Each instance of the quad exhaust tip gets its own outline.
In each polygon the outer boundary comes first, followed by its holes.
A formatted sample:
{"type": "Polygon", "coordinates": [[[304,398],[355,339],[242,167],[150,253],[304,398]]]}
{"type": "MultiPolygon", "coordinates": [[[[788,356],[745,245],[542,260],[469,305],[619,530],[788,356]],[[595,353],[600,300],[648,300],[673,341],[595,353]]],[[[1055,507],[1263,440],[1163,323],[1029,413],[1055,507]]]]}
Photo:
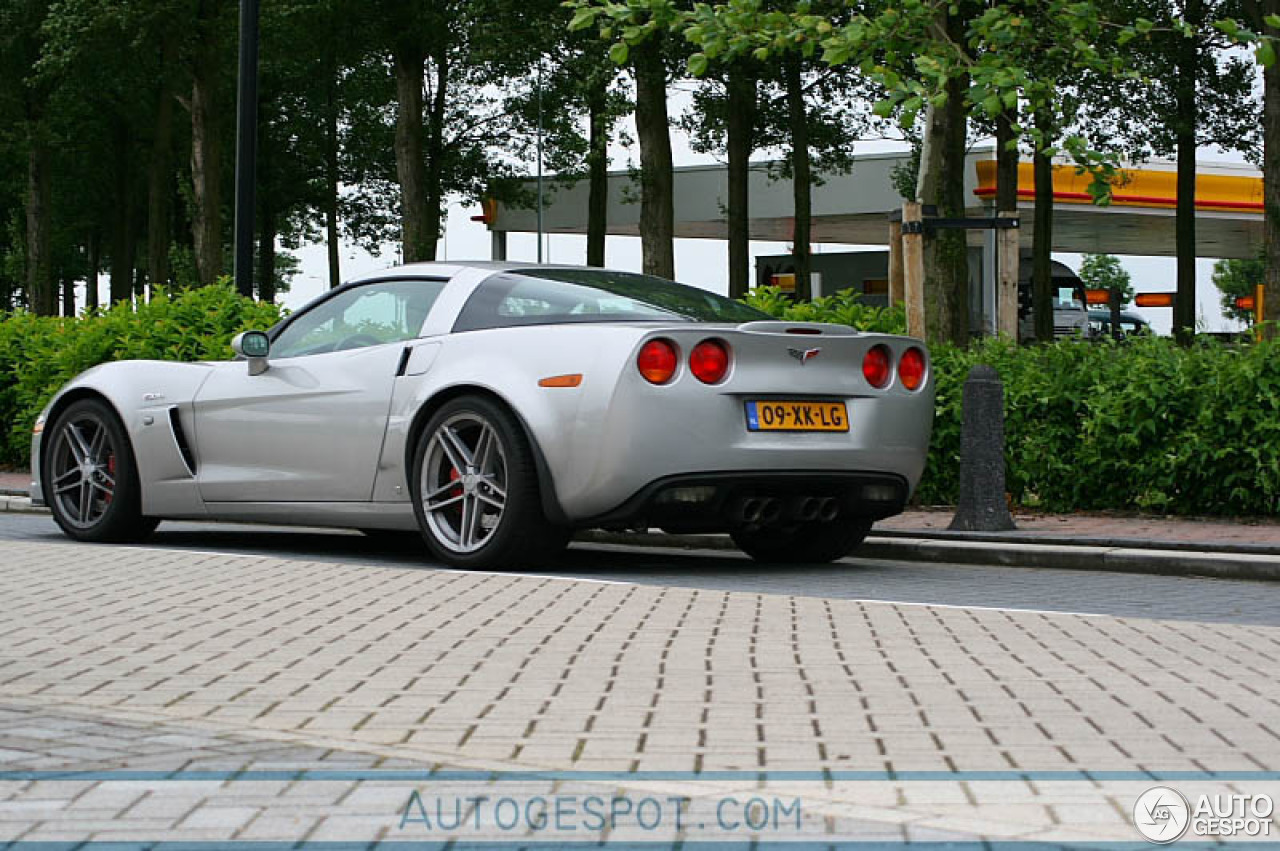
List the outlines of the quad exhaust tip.
{"type": "Polygon", "coordinates": [[[766,525],[774,523],[780,518],[782,511],[782,505],[776,498],[768,497],[750,497],[743,500],[739,513],[739,519],[743,522],[750,525],[766,525]]]}
{"type": "Polygon", "coordinates": [[[818,519],[824,523],[829,523],[835,521],[840,512],[840,505],[838,500],[834,498],[825,498],[821,501],[818,513],[818,519]]]}
{"type": "Polygon", "coordinates": [[[775,524],[785,517],[791,521],[810,523],[814,522],[827,523],[835,521],[840,513],[840,501],[832,497],[808,497],[793,498],[785,502],[781,499],[773,497],[747,497],[741,500],[736,510],[737,518],[741,523],[751,526],[766,526],[775,524]]]}

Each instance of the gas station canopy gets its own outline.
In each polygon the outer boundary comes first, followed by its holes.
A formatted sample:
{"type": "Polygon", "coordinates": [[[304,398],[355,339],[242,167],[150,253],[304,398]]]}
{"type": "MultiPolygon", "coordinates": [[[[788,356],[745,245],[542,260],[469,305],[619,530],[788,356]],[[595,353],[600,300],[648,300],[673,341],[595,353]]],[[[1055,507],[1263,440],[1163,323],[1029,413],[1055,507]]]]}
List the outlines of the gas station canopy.
{"type": "MultiPolygon", "coordinates": [[[[1068,163],[1054,164],[1054,251],[1157,256],[1173,256],[1177,169],[1172,163],[1154,162],[1123,169],[1109,207],[1095,206],[1086,190],[1091,178],[1068,163]]],[[[908,166],[908,153],[857,156],[850,174],[824,176],[812,193],[812,242],[887,245],[889,236],[888,215],[901,209],[902,199],[893,182],[894,170],[908,166]]],[[[1197,255],[1206,258],[1251,258],[1263,241],[1263,195],[1261,173],[1246,165],[1199,163],[1196,194],[1197,255]]],[[[694,166],[675,169],[675,236],[687,238],[726,239],[727,169],[722,166],[694,166]]],[[[786,242],[793,238],[791,180],[770,180],[768,163],[753,164],[750,187],[751,239],[786,242]]],[[[587,180],[568,183],[549,177],[542,226],[547,233],[585,234],[587,226],[587,180]]],[[[640,187],[628,171],[609,174],[608,234],[638,236],[640,187]]],[[[965,163],[966,197],[971,200],[968,216],[992,215],[995,190],[994,150],[971,151],[965,163]]],[[[508,232],[537,232],[536,210],[497,205],[486,210],[490,229],[499,237],[508,232]]],[[[1028,249],[1035,234],[1031,213],[1035,197],[1031,162],[1023,162],[1019,170],[1020,241],[1028,249]]],[[[970,232],[972,245],[982,245],[982,232],[970,232]]]]}

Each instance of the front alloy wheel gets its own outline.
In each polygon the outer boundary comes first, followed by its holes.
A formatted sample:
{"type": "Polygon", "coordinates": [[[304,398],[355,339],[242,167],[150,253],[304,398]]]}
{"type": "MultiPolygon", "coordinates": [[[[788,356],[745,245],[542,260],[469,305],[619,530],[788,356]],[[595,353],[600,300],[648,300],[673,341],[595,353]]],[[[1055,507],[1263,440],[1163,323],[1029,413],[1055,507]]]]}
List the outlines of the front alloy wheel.
{"type": "Polygon", "coordinates": [[[43,465],[42,479],[46,501],[58,525],[71,537],[87,541],[126,541],[144,537],[155,529],[156,521],[141,515],[140,487],[132,450],[127,437],[114,412],[99,400],[87,399],[72,404],[58,417],[49,431],[41,453],[43,465]]]}
{"type": "Polygon", "coordinates": [[[99,523],[111,505],[116,488],[117,454],[105,423],[93,413],[86,412],[78,417],[64,420],[56,434],[51,448],[53,477],[49,484],[50,497],[67,523],[78,529],[88,529],[99,523]]]}
{"type": "Polygon", "coordinates": [[[415,509],[423,535],[434,556],[459,567],[496,567],[551,554],[567,545],[569,532],[548,522],[543,513],[534,456],[520,424],[509,410],[492,399],[468,395],[446,402],[425,427],[415,450],[412,481],[415,509]]]}

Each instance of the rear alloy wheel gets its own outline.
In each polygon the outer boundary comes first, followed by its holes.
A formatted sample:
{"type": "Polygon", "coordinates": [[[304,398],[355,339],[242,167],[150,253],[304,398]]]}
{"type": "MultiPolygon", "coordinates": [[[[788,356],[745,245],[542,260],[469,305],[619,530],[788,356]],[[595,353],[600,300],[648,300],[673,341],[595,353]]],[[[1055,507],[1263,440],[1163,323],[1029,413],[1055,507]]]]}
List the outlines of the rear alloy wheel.
{"type": "Polygon", "coordinates": [[[756,561],[767,563],[829,563],[850,554],[866,537],[872,525],[871,521],[842,518],[827,524],[802,524],[795,527],[732,531],[731,536],[737,546],[756,561]]]}
{"type": "Polygon", "coordinates": [[[482,568],[505,566],[554,553],[568,544],[568,531],[550,524],[543,514],[533,453],[518,422],[510,412],[494,401],[478,396],[463,396],[445,403],[429,421],[416,447],[412,476],[415,511],[427,545],[440,560],[459,567],[482,568]]]}
{"type": "Polygon", "coordinates": [[[102,401],[86,399],[72,404],[58,417],[46,435],[41,451],[43,494],[55,520],[67,535],[80,541],[117,542],[140,540],[153,532],[158,522],[141,514],[141,490],[131,445],[114,411],[102,401]]]}

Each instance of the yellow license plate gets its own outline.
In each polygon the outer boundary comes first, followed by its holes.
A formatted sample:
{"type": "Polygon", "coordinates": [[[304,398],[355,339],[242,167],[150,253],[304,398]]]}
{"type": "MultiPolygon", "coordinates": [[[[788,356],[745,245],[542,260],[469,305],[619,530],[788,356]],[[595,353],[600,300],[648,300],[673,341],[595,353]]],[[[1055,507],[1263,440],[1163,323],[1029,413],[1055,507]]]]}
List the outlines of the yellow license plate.
{"type": "Polygon", "coordinates": [[[749,431],[825,431],[846,432],[850,429],[845,402],[765,401],[746,401],[747,427],[749,431]]]}

